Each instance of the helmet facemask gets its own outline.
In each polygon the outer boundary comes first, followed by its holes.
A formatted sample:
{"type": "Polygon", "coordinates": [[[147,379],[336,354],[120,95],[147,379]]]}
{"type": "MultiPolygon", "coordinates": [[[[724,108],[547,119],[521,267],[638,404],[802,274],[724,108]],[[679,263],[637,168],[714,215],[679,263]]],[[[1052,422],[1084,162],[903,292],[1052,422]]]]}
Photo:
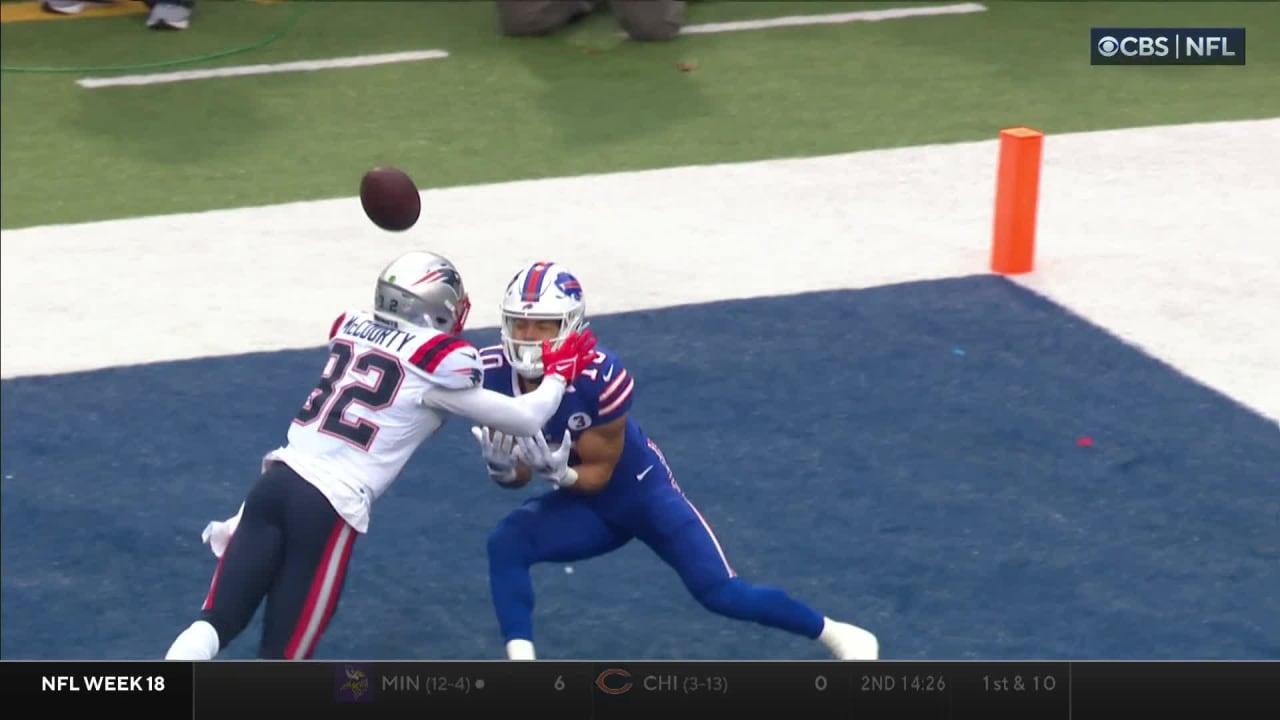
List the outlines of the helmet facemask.
{"type": "Polygon", "coordinates": [[[503,351],[507,360],[521,377],[531,380],[537,380],[543,377],[544,371],[542,360],[542,340],[516,340],[516,323],[520,320],[550,320],[559,322],[557,334],[550,341],[551,348],[558,348],[572,332],[584,330],[588,324],[585,319],[585,308],[580,306],[563,313],[538,312],[537,308],[526,311],[510,311],[504,308],[502,312],[501,338],[503,351]]]}

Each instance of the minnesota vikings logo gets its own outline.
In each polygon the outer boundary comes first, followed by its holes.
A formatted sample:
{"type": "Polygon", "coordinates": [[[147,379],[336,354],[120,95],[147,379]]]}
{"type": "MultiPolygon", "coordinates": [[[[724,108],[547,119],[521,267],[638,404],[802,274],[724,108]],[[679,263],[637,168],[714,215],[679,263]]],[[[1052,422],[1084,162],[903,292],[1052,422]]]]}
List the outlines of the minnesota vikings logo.
{"type": "Polygon", "coordinates": [[[339,673],[337,679],[339,683],[337,688],[339,701],[358,702],[366,698],[370,690],[370,681],[369,674],[358,667],[350,665],[346,665],[339,668],[339,673]]]}

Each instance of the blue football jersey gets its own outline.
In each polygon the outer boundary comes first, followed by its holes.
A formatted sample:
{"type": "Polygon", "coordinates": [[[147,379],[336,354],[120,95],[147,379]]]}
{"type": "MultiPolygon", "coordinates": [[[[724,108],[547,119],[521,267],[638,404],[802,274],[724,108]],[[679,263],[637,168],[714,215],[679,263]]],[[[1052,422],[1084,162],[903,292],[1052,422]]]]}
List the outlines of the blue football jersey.
{"type": "MultiPolygon", "coordinates": [[[[553,447],[562,440],[567,428],[574,444],[585,430],[626,417],[626,432],[623,451],[604,494],[622,493],[632,487],[670,485],[674,483],[670,471],[655,444],[650,441],[634,418],[629,414],[634,396],[635,380],[615,354],[598,346],[594,361],[567,390],[557,411],[543,428],[543,435],[553,447]]],[[[479,351],[485,374],[483,384],[487,389],[513,397],[521,395],[518,375],[507,361],[500,346],[489,346],[479,351]]],[[[582,461],[575,450],[571,450],[570,465],[577,465],[582,461]]]]}

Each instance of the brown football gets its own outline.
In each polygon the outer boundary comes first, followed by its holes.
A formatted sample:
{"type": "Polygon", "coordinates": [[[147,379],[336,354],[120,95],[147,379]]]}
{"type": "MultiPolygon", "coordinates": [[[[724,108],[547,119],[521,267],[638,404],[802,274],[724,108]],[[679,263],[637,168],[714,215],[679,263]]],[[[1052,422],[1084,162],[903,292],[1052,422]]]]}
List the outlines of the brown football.
{"type": "Polygon", "coordinates": [[[417,186],[407,174],[397,168],[374,168],[364,174],[360,187],[360,196],[364,212],[374,224],[387,231],[404,231],[414,226],[419,218],[421,210],[421,198],[417,186]]]}

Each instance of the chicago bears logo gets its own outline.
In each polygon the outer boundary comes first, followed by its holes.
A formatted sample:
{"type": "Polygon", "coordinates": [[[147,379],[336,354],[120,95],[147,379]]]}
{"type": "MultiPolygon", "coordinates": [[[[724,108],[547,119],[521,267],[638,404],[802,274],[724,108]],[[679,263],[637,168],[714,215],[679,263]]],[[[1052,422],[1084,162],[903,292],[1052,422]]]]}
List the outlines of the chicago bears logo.
{"type": "Polygon", "coordinates": [[[580,284],[576,278],[571,274],[566,272],[561,272],[556,277],[555,284],[562,294],[575,300],[582,300],[582,289],[580,284]]]}
{"type": "Polygon", "coordinates": [[[595,685],[601,691],[610,695],[619,695],[624,694],[632,688],[631,673],[621,668],[609,668],[600,673],[596,678],[595,685]]]}

